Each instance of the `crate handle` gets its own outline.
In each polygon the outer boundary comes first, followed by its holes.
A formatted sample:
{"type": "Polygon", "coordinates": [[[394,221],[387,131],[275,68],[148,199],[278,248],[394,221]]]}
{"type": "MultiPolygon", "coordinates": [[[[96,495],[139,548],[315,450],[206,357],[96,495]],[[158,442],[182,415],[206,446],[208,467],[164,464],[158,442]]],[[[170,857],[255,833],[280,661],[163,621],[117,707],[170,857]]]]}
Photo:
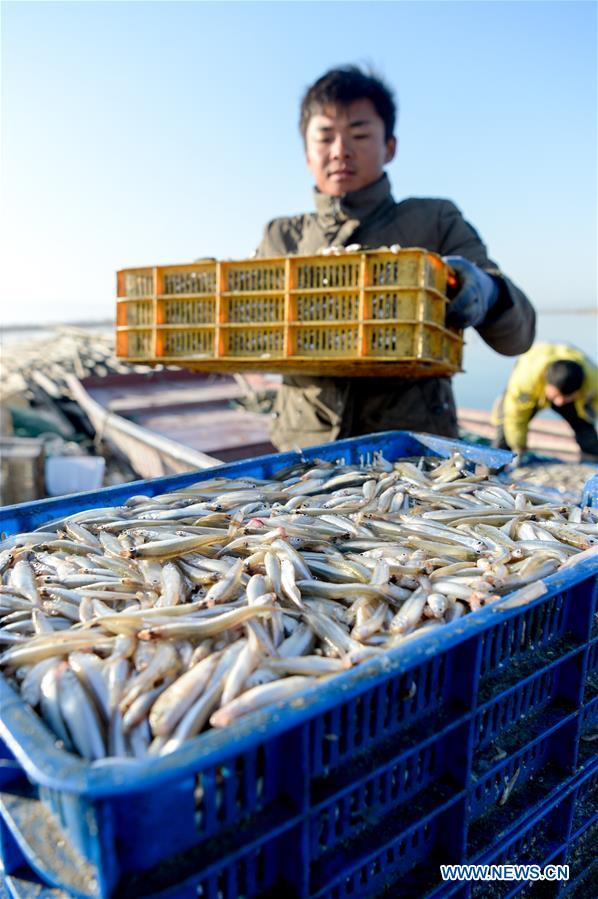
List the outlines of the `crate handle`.
{"type": "Polygon", "coordinates": [[[447,286],[446,291],[449,298],[453,298],[456,294],[458,290],[459,285],[459,281],[456,273],[454,269],[449,266],[447,269],[447,286]]]}

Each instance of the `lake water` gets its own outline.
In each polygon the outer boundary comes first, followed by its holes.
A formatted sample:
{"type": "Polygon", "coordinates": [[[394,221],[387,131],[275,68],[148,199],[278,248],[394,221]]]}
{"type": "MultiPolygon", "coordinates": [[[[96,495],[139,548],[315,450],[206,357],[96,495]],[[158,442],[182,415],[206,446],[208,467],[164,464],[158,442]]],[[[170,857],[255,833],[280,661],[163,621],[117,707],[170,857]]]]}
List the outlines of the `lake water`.
{"type": "MultiPolygon", "coordinates": [[[[475,331],[471,329],[466,332],[463,366],[465,371],[454,378],[453,382],[458,406],[489,410],[498,394],[504,389],[516,359],[499,355],[486,345],[475,331]]],[[[598,357],[598,315],[576,313],[567,314],[540,312],[537,319],[537,340],[542,341],[570,343],[581,349],[595,361],[598,357]]],[[[12,345],[18,342],[46,338],[52,333],[51,328],[35,331],[4,331],[2,338],[4,352],[8,357],[12,345]]],[[[112,329],[105,323],[86,326],[86,329],[103,335],[112,333],[112,329]]],[[[553,415],[550,411],[544,415],[553,415]]]]}

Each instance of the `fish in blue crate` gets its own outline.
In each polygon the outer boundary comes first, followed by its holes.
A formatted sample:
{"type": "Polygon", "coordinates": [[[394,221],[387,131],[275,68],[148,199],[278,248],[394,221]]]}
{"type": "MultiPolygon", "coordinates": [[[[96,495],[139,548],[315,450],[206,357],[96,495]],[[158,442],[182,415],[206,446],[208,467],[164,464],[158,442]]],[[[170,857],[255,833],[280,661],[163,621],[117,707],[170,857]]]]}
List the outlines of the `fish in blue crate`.
{"type": "Polygon", "coordinates": [[[407,458],[389,462],[379,451],[352,464],[332,459],[300,459],[268,478],[216,476],[157,496],[134,495],[121,506],[81,511],[42,526],[41,530],[10,536],[0,546],[0,666],[66,749],[91,760],[113,757],[143,758],[169,753],[208,728],[224,728],[248,714],[281,702],[295,702],[303,692],[387,651],[421,638],[513,591],[528,599],[542,594],[544,577],[598,554],[598,510],[551,499],[531,484],[507,484],[481,465],[472,474],[463,456],[407,458]]]}

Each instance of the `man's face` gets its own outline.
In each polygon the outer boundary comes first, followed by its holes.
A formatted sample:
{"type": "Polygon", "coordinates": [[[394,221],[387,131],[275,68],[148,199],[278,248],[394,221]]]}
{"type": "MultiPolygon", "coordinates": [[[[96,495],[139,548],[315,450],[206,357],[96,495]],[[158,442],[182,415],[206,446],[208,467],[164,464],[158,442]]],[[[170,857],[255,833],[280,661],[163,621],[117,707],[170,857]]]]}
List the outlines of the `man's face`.
{"type": "Polygon", "coordinates": [[[578,398],[580,391],[575,391],[574,393],[567,395],[562,394],[556,386],[550,384],[546,384],[544,392],[547,400],[557,408],[568,404],[575,401],[578,398]]]}
{"type": "Polygon", "coordinates": [[[397,140],[393,137],[386,140],[383,120],[378,115],[372,102],[368,99],[359,99],[345,106],[331,106],[311,116],[306,130],[305,147],[307,165],[315,180],[316,187],[323,193],[332,196],[339,196],[364,187],[377,181],[383,173],[384,166],[394,158],[397,140]]]}

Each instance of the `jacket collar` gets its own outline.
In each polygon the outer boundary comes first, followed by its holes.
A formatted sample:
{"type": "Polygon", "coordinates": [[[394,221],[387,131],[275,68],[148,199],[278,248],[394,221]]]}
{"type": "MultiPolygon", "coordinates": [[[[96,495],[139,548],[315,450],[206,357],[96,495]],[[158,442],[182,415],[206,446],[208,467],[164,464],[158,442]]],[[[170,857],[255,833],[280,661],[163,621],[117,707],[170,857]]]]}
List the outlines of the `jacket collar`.
{"type": "Polygon", "coordinates": [[[339,197],[331,197],[314,188],[316,219],[325,233],[335,231],[346,222],[353,221],[356,226],[362,222],[383,203],[389,199],[393,201],[389,179],[385,173],[377,181],[356,191],[345,194],[339,197]]]}

